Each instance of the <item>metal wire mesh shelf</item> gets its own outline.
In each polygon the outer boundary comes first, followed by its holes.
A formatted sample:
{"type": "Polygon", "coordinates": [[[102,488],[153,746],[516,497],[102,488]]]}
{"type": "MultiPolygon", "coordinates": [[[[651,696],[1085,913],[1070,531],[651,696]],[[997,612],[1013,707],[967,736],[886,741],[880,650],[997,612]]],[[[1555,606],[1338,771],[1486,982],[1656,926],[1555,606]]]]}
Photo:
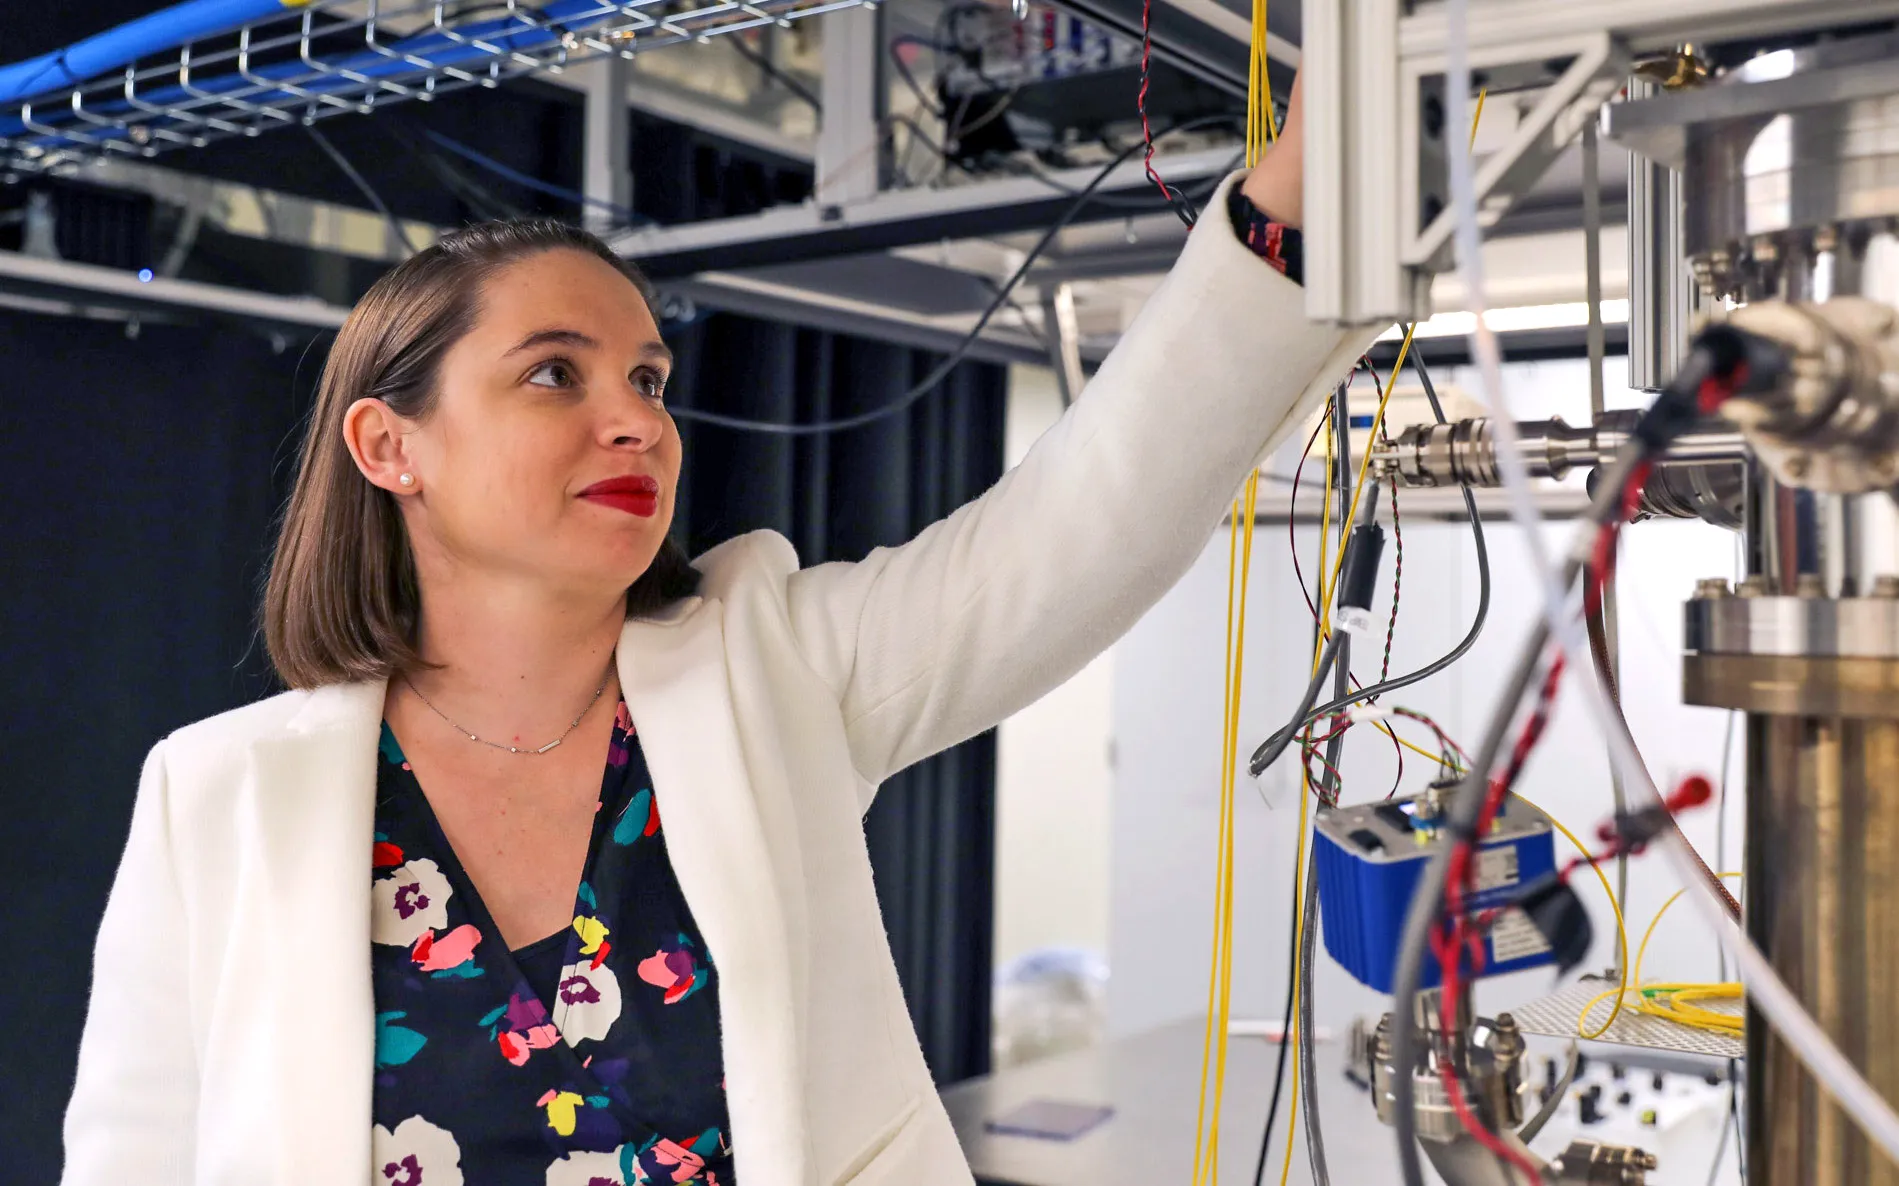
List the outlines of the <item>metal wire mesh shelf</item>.
{"type": "MultiPolygon", "coordinates": [[[[1742,1039],[1682,1025],[1671,1021],[1624,1010],[1598,1041],[1629,1046],[1730,1059],[1745,1057],[1745,1044],[1742,1039]]],[[[1563,1038],[1576,1037],[1578,1016],[1585,1005],[1600,993],[1614,987],[1614,982],[1587,976],[1529,1004],[1511,1010],[1524,1032],[1563,1038]]],[[[1698,1002],[1705,1009],[1740,1016],[1743,1003],[1737,999],[1698,1002]]],[[[1590,1012],[1588,1029],[1593,1030],[1608,1015],[1612,1002],[1603,999],[1590,1012]]]]}
{"type": "Polygon", "coordinates": [[[871,0],[556,0],[534,6],[517,0],[312,0],[231,0],[228,10],[262,14],[224,28],[181,27],[191,41],[167,43],[131,58],[139,38],[124,36],[130,25],[52,56],[0,69],[0,156],[8,169],[38,171],[111,154],[136,158],[379,108],[565,67],[606,54],[631,55],[689,41],[699,41],[876,2],[871,0]],[[111,62],[116,49],[123,61],[86,79],[73,77],[87,62],[111,62]]]}

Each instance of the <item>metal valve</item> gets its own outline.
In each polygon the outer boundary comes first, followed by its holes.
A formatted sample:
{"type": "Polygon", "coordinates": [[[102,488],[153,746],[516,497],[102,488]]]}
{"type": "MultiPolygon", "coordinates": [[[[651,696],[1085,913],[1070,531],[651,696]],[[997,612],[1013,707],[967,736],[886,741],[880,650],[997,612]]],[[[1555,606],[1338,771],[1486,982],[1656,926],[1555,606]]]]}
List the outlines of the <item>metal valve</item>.
{"type": "Polygon", "coordinates": [[[1589,1186],[1645,1186],[1647,1173],[1658,1166],[1654,1155],[1633,1147],[1607,1145],[1576,1139],[1550,1166],[1559,1183],[1585,1184],[1589,1186]]]}
{"type": "Polygon", "coordinates": [[[1899,311],[1877,301],[1843,296],[1819,305],[1764,301],[1734,310],[1728,324],[1776,342],[1788,355],[1785,375],[1769,389],[1735,396],[1724,405],[1723,413],[1739,427],[1764,464],[1785,484],[1835,493],[1856,493],[1893,488],[1899,481],[1899,311]]]}
{"type": "MultiPolygon", "coordinates": [[[[1740,527],[1745,489],[1746,439],[1730,425],[1713,421],[1677,440],[1642,491],[1636,517],[1695,518],[1731,529],[1740,527]]],[[[1490,417],[1407,427],[1394,442],[1373,451],[1373,462],[1409,486],[1466,486],[1491,489],[1502,485],[1497,433],[1490,417]]],[[[1636,409],[1605,413],[1588,426],[1570,426],[1560,418],[1514,422],[1520,460],[1531,478],[1561,478],[1579,469],[1595,470],[1609,462],[1626,442],[1640,414],[1636,409]]]]}

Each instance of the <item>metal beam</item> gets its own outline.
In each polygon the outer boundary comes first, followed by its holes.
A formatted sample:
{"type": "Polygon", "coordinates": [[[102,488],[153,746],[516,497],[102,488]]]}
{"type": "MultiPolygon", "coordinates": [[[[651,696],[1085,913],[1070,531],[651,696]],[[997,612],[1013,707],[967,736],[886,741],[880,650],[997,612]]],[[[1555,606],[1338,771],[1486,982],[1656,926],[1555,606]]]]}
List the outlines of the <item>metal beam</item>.
{"type": "Polygon", "coordinates": [[[588,204],[582,211],[583,221],[590,229],[603,230],[625,222],[608,207],[630,212],[633,204],[631,162],[631,127],[628,92],[632,71],[631,57],[610,54],[572,68],[568,73],[584,83],[583,193],[601,205],[588,204]]]}
{"type": "MultiPolygon", "coordinates": [[[[389,263],[399,262],[410,254],[405,245],[392,242],[387,221],[376,211],[188,173],[142,162],[107,158],[59,171],[60,175],[91,184],[146,194],[173,205],[199,211],[204,223],[224,233],[389,263]]],[[[432,244],[441,232],[430,224],[405,218],[402,222],[406,236],[420,246],[432,244]]]]}
{"type": "MultiPolygon", "coordinates": [[[[1058,217],[1099,170],[1078,168],[1040,178],[1012,178],[940,190],[890,191],[848,206],[817,204],[776,208],[754,215],[629,232],[610,241],[614,251],[638,262],[653,278],[676,278],[707,270],[736,270],[941,241],[1040,230],[1058,217]]],[[[1218,178],[1234,161],[1232,150],[1219,149],[1157,157],[1157,166],[1175,188],[1218,178]]],[[[1118,165],[1096,192],[1102,196],[1140,194],[1152,188],[1139,160],[1118,165]]],[[[1074,222],[1127,218],[1126,205],[1086,205],[1074,222]]]]}
{"type": "MultiPolygon", "coordinates": [[[[1899,4],[1886,0],[1725,0],[1596,0],[1586,4],[1552,3],[1548,0],[1474,0],[1469,4],[1467,29],[1472,67],[1486,67],[1503,62],[1524,62],[1564,51],[1578,35],[1600,33],[1622,40],[1637,52],[1667,49],[1685,41],[1700,43],[1783,32],[1820,30],[1868,22],[1899,14],[1899,4]]],[[[1429,0],[1398,22],[1399,55],[1408,63],[1440,71],[1449,31],[1444,0],[1429,0]]]]}
{"type": "MultiPolygon", "coordinates": [[[[1137,43],[1142,37],[1144,9],[1148,13],[1153,57],[1239,97],[1247,95],[1250,25],[1247,19],[1222,7],[1218,0],[1153,0],[1150,8],[1145,0],[1051,0],[1052,5],[1137,43]]],[[[1300,51],[1283,38],[1269,35],[1269,56],[1281,65],[1283,76],[1275,80],[1288,88],[1300,51]]]]}
{"type": "Polygon", "coordinates": [[[1073,290],[1068,283],[1059,283],[1045,291],[1043,303],[1043,320],[1049,363],[1055,373],[1063,406],[1067,407],[1080,397],[1085,381],[1080,350],[1080,338],[1076,315],[1073,290]]]}
{"type": "MultiPolygon", "coordinates": [[[[943,353],[958,348],[967,330],[870,303],[840,298],[816,291],[780,285],[737,274],[710,272],[663,285],[663,294],[680,296],[704,307],[943,353]]],[[[971,346],[967,356],[980,361],[1048,365],[1048,356],[1043,341],[1028,331],[992,325],[971,346]]]]}
{"type": "Polygon", "coordinates": [[[826,14],[821,19],[823,70],[815,187],[818,202],[830,205],[857,203],[877,196],[886,174],[883,110],[883,10],[881,6],[852,8],[826,14]]]}
{"type": "Polygon", "coordinates": [[[312,298],[283,297],[191,281],[157,277],[147,282],[121,270],[59,260],[40,259],[0,250],[0,291],[85,306],[112,308],[132,313],[147,311],[163,313],[187,312],[229,318],[270,327],[329,330],[341,327],[350,310],[312,298]]]}
{"type": "MultiPolygon", "coordinates": [[[[1469,129],[1445,127],[1440,95],[1451,29],[1444,0],[1423,0],[1408,10],[1396,0],[1303,0],[1302,48],[1314,63],[1306,85],[1306,309],[1311,318],[1348,325],[1418,318],[1428,311],[1429,277],[1449,267],[1451,218],[1445,213],[1446,137],[1467,135],[1469,129]]],[[[1630,55],[1690,40],[1697,43],[1797,31],[1816,31],[1899,15],[1899,2],[1888,0],[1603,0],[1567,5],[1543,0],[1469,0],[1462,36],[1470,66],[1486,73],[1491,89],[1537,85],[1548,90],[1504,147],[1486,158],[1475,179],[1485,223],[1491,226],[1575,137],[1613,90],[1630,55]]]]}

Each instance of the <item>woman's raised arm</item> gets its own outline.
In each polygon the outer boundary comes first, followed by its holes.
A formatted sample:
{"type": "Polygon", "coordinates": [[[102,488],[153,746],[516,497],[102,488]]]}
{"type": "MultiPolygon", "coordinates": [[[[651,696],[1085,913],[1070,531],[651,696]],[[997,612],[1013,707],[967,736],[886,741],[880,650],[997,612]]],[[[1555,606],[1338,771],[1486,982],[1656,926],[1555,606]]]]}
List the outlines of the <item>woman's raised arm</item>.
{"type": "MultiPolygon", "coordinates": [[[[807,654],[840,695],[858,772],[870,783],[991,726],[1062,682],[1117,639],[1187,571],[1247,473],[1346,372],[1375,334],[1310,323],[1303,314],[1303,290],[1243,245],[1225,214],[1226,187],[1212,198],[1175,267],[1072,408],[994,488],[902,546],[879,550],[860,563],[816,566],[790,577],[791,621],[807,654]]],[[[1244,181],[1247,195],[1271,216],[1293,223],[1298,218],[1300,132],[1294,112],[1276,150],[1244,181]]]]}

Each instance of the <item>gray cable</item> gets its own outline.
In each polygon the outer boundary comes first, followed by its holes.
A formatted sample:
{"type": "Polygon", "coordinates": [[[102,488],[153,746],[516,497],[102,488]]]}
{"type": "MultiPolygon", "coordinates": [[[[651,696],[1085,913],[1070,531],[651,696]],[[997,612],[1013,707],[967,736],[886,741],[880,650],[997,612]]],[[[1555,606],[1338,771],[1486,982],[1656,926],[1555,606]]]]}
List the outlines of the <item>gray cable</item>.
{"type": "Polygon", "coordinates": [[[1551,1086],[1551,1094],[1538,1111],[1518,1131],[1517,1136],[1526,1146],[1539,1134],[1559,1109],[1580,1067],[1581,1053],[1576,1041],[1572,1039],[1569,1046],[1569,1053],[1565,1069],[1559,1080],[1551,1086]]]}
{"type": "MultiPolygon", "coordinates": [[[[1326,644],[1313,677],[1309,683],[1293,716],[1294,720],[1303,720],[1316,702],[1325,678],[1331,670],[1345,639],[1350,636],[1343,630],[1335,630],[1330,641],[1326,644]]],[[[1258,768],[1261,772],[1270,767],[1283,753],[1290,743],[1295,734],[1288,729],[1274,735],[1278,742],[1258,768]]]]}
{"type": "MultiPolygon", "coordinates": [[[[1405,1186],[1425,1186],[1416,1141],[1414,1067],[1417,1061],[1418,1034],[1412,1002],[1419,989],[1429,935],[1439,916],[1453,845],[1439,845],[1428,862],[1407,911],[1393,987],[1392,1029],[1394,1122],[1405,1186]]],[[[1465,780],[1455,789],[1446,829],[1453,835],[1469,835],[1481,813],[1490,775],[1521,702],[1540,666],[1550,633],[1547,618],[1540,614],[1513,667],[1465,780]]],[[[1599,525],[1615,515],[1624,488],[1640,456],[1640,444],[1632,441],[1608,468],[1587,512],[1586,521],[1599,525]]],[[[1564,561],[1558,579],[1559,588],[1569,588],[1583,567],[1582,558],[1573,555],[1564,561]]]]}
{"type": "MultiPolygon", "coordinates": [[[[1330,1182],[1319,1111],[1315,1049],[1314,961],[1317,926],[1316,832],[1309,845],[1301,918],[1299,1000],[1300,1068],[1308,1155],[1314,1186],[1328,1186],[1330,1182]]],[[[1336,468],[1339,543],[1341,555],[1349,548],[1353,524],[1349,519],[1352,480],[1349,400],[1343,392],[1332,402],[1337,443],[1336,468]]],[[[1329,812],[1342,791],[1340,766],[1345,733],[1339,732],[1328,741],[1319,814],[1329,812]]],[[[1350,691],[1351,635],[1340,627],[1335,632],[1341,641],[1334,667],[1334,698],[1350,691]]],[[[1369,524],[1375,517],[1376,485],[1360,520],[1369,524]]]]}
{"type": "MultiPolygon", "coordinates": [[[[1466,635],[1448,653],[1414,672],[1374,684],[1329,702],[1288,724],[1282,731],[1288,738],[1316,719],[1334,714],[1353,704],[1410,686],[1442,671],[1463,657],[1474,645],[1486,622],[1491,599],[1491,577],[1486,538],[1473,495],[1467,486],[1462,489],[1476,554],[1479,588],[1478,606],[1466,635]]],[[[1285,739],[1275,733],[1256,750],[1248,769],[1257,777],[1284,746],[1285,739]],[[1273,758],[1261,760],[1271,749],[1273,758]]],[[[1439,424],[1448,423],[1424,362],[1414,353],[1410,358],[1439,424]]]]}
{"type": "MultiPolygon", "coordinates": [[[[1273,1088],[1262,1132],[1253,1185],[1262,1186],[1273,1131],[1284,1085],[1285,1071],[1295,1015],[1295,1007],[1300,994],[1298,974],[1303,949],[1304,929],[1300,926],[1302,893],[1301,868],[1295,865],[1291,896],[1295,907],[1288,928],[1289,950],[1280,1044],[1273,1080],[1273,1088]]],[[[1324,623],[1315,612],[1311,636],[1314,649],[1318,650],[1324,623]]],[[[1347,385],[1341,382],[1332,397],[1334,407],[1345,399],[1347,385]]],[[[1315,866],[1308,859],[1304,884],[1310,887],[1315,866]]]]}
{"type": "Polygon", "coordinates": [[[305,130],[331,160],[340,169],[387,222],[398,239],[412,255],[419,250],[408,235],[407,230],[375,190],[355,167],[314,124],[306,124],[305,130]]]}
{"type": "Polygon", "coordinates": [[[1330,1181],[1319,1112],[1315,1051],[1314,962],[1317,930],[1318,904],[1316,872],[1316,845],[1309,845],[1304,895],[1299,998],[1300,1068],[1308,1154],[1314,1186],[1329,1186],[1330,1181]]]}

